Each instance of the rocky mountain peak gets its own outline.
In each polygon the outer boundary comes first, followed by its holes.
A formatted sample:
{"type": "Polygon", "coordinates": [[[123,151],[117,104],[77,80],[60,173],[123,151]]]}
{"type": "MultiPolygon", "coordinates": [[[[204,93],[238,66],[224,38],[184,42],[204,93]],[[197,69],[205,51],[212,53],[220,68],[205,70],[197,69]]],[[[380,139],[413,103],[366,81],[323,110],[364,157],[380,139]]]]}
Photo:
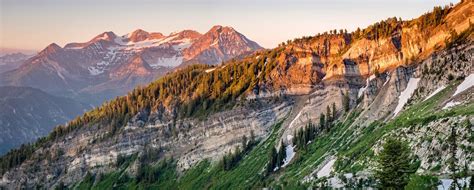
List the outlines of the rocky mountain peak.
{"type": "Polygon", "coordinates": [[[209,31],[204,34],[207,38],[216,39],[221,37],[222,36],[228,36],[232,38],[239,39],[243,36],[234,29],[234,28],[226,26],[216,25],[217,26],[213,26],[209,31]]]}
{"type": "MultiPolygon", "coordinates": [[[[31,66],[13,69],[9,75],[0,75],[0,83],[11,84],[19,84],[39,88],[52,93],[59,93],[67,89],[91,93],[95,93],[108,90],[102,97],[107,98],[125,94],[127,90],[132,89],[138,84],[146,84],[161,76],[170,70],[198,56],[201,63],[218,64],[223,60],[227,60],[248,51],[250,47],[234,44],[228,37],[221,37],[227,43],[219,42],[219,44],[227,44],[228,48],[223,51],[211,51],[208,46],[212,44],[214,39],[220,39],[218,32],[215,37],[210,38],[193,30],[185,30],[165,36],[160,33],[153,33],[138,29],[125,35],[118,36],[112,32],[104,32],[96,36],[87,42],[69,43],[62,48],[55,44],[51,45],[40,54],[21,64],[31,66]],[[197,48],[187,57],[184,52],[197,42],[197,48]],[[62,81],[56,85],[49,85],[55,81],[62,81]],[[210,50],[210,52],[203,52],[203,50],[210,50]],[[30,74],[36,72],[40,74],[30,74]],[[105,79],[106,75],[110,78],[105,79]]],[[[243,45],[242,41],[235,42],[243,45]]],[[[224,26],[220,30],[226,30],[224,26]]]]}
{"type": "Polygon", "coordinates": [[[56,43],[52,43],[49,45],[38,54],[43,55],[45,55],[58,52],[59,51],[63,49],[58,45],[56,43]]]}
{"type": "Polygon", "coordinates": [[[109,41],[113,41],[117,36],[114,32],[110,31],[106,32],[105,32],[101,34],[100,34],[91,40],[91,41],[96,42],[94,41],[104,40],[109,41]]]}
{"type": "Polygon", "coordinates": [[[110,31],[106,32],[104,32],[98,35],[89,41],[88,42],[80,43],[73,42],[73,43],[66,44],[64,47],[66,49],[79,49],[83,48],[100,41],[105,41],[111,43],[115,43],[115,38],[116,40],[117,36],[114,32],[110,31]]]}
{"type": "Polygon", "coordinates": [[[264,188],[259,181],[269,181],[268,185],[285,186],[279,182],[282,176],[291,184],[299,183],[303,188],[322,187],[333,183],[348,183],[336,188],[353,187],[355,181],[374,187],[378,185],[376,180],[371,180],[374,166],[385,139],[393,137],[405,141],[417,163],[417,174],[435,175],[434,179],[448,175],[453,155],[462,169],[469,172],[474,171],[470,162],[472,155],[469,141],[473,117],[474,72],[472,68],[474,43],[471,9],[449,7],[410,21],[383,21],[356,33],[334,32],[288,41],[271,50],[254,51],[261,47],[230,27],[216,26],[203,35],[193,31],[182,31],[157,40],[148,40],[132,43],[127,36],[120,36],[116,40],[126,40],[104,48],[102,40],[85,49],[65,50],[63,56],[50,56],[35,68],[14,72],[10,80],[38,81],[38,75],[52,78],[41,83],[57,87],[63,91],[78,78],[92,78],[79,85],[78,92],[100,92],[149,84],[157,74],[156,68],[190,62],[213,64],[223,63],[219,66],[197,65],[176,70],[147,86],[129,90],[128,95],[114,99],[61,127],[56,128],[49,136],[32,145],[26,145],[0,159],[0,184],[10,189],[33,189],[39,186],[51,189],[61,184],[69,187],[112,188],[116,185],[152,185],[157,188],[178,187],[182,184],[199,188],[264,188]],[[87,75],[73,75],[80,68],[69,65],[89,65],[87,75]],[[447,153],[452,147],[449,139],[455,136],[460,148],[447,153]],[[113,80],[99,82],[104,75],[113,80]],[[59,80],[67,84],[60,86],[53,82],[59,80]],[[205,175],[194,179],[196,171],[205,175]],[[154,177],[159,172],[171,175],[154,177]],[[196,40],[188,41],[194,36],[196,40]]]}
{"type": "Polygon", "coordinates": [[[133,42],[136,42],[145,40],[149,38],[150,36],[151,35],[147,32],[141,29],[138,29],[134,31],[129,35],[129,40],[133,42]]]}
{"type": "Polygon", "coordinates": [[[203,35],[198,32],[193,30],[182,30],[184,31],[172,33],[168,36],[177,36],[174,39],[176,40],[188,38],[189,39],[196,39],[202,36],[203,35]]]}
{"type": "Polygon", "coordinates": [[[227,60],[232,57],[243,54],[263,48],[258,44],[248,39],[244,36],[231,27],[217,25],[214,26],[194,43],[193,43],[191,47],[185,50],[184,55],[193,62],[206,63],[218,63],[227,60]],[[209,54],[213,55],[210,60],[208,57],[204,57],[203,55],[209,55],[209,54]],[[222,56],[227,55],[229,56],[222,56]]]}
{"type": "Polygon", "coordinates": [[[237,33],[237,31],[233,28],[229,26],[226,26],[216,25],[214,26],[210,29],[208,33],[227,33],[225,32],[237,33]]]}

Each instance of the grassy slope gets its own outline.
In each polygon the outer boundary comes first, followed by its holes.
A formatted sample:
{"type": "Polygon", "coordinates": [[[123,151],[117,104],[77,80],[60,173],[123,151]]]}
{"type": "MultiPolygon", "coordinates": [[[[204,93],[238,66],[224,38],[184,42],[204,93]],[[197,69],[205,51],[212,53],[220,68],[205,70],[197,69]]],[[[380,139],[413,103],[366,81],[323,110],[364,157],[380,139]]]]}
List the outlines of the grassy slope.
{"type": "Polygon", "coordinates": [[[447,110],[441,110],[441,106],[442,102],[450,97],[451,93],[456,87],[456,85],[451,85],[439,93],[427,100],[412,105],[393,120],[385,124],[380,122],[375,122],[368,126],[361,128],[357,126],[349,127],[353,119],[349,119],[343,123],[338,125],[327,134],[316,139],[309,147],[308,151],[300,152],[299,156],[300,160],[296,161],[286,169],[284,176],[292,180],[300,180],[305,176],[310,174],[315,168],[319,164],[328,156],[333,155],[337,155],[338,159],[335,165],[337,172],[357,172],[367,167],[367,160],[370,160],[374,154],[370,148],[381,138],[389,132],[404,127],[416,125],[425,125],[430,122],[438,119],[460,115],[474,115],[474,102],[470,102],[466,104],[447,110]]]}
{"type": "MultiPolygon", "coordinates": [[[[393,120],[386,124],[378,124],[374,130],[369,127],[364,129],[360,137],[358,137],[359,141],[351,146],[348,150],[339,152],[339,155],[351,158],[352,164],[356,161],[362,161],[366,158],[370,158],[373,154],[370,149],[379,139],[392,130],[396,130],[401,127],[407,127],[415,125],[425,125],[432,121],[443,118],[461,115],[474,115],[474,102],[470,102],[466,104],[447,110],[442,110],[441,107],[442,102],[450,97],[451,93],[456,87],[456,85],[449,85],[446,89],[427,100],[412,105],[393,120]]],[[[349,164],[344,165],[339,165],[338,169],[347,172],[359,171],[362,167],[362,166],[357,167],[357,165],[349,164]]],[[[367,163],[363,163],[364,167],[367,163]]]]}
{"type": "Polygon", "coordinates": [[[235,168],[229,171],[223,171],[219,166],[211,164],[207,159],[189,170],[185,171],[183,176],[178,179],[175,169],[175,163],[162,164],[161,162],[146,169],[156,170],[160,174],[157,180],[152,183],[138,180],[130,177],[126,174],[126,170],[137,157],[131,157],[129,161],[122,165],[119,170],[106,174],[99,179],[94,184],[94,180],[85,180],[74,187],[77,189],[108,189],[112,187],[119,189],[148,189],[152,188],[165,189],[197,189],[207,188],[214,189],[248,189],[259,185],[264,186],[261,182],[263,178],[263,172],[268,159],[267,155],[271,147],[274,146],[276,141],[279,136],[279,129],[282,122],[273,127],[272,132],[268,139],[260,143],[249,152],[238,164],[235,168]]]}
{"type": "Polygon", "coordinates": [[[282,122],[279,122],[274,128],[269,138],[259,144],[249,152],[249,154],[245,156],[235,168],[229,171],[224,171],[218,167],[210,165],[209,162],[205,161],[196,167],[188,171],[179,181],[179,189],[193,189],[207,187],[211,189],[247,189],[261,185],[261,181],[263,178],[263,173],[265,166],[268,161],[268,154],[272,146],[275,146],[276,141],[279,136],[278,132],[282,122]]]}
{"type": "MultiPolygon", "coordinates": [[[[375,122],[366,127],[350,126],[357,117],[360,111],[353,111],[343,122],[339,122],[328,132],[318,137],[310,144],[306,150],[299,150],[291,164],[269,176],[265,176],[263,171],[268,159],[268,153],[281,134],[278,133],[281,122],[275,126],[269,138],[256,146],[242,159],[234,169],[226,171],[208,161],[204,161],[187,171],[177,180],[173,167],[162,167],[162,176],[165,181],[161,180],[151,184],[136,181],[132,178],[118,186],[133,189],[144,189],[152,187],[187,189],[251,189],[259,187],[272,186],[277,187],[282,184],[287,187],[292,184],[294,189],[304,177],[309,175],[330,156],[336,156],[338,159],[335,166],[337,172],[356,172],[366,168],[374,153],[371,151],[371,147],[386,134],[401,127],[406,127],[419,124],[424,125],[436,119],[460,115],[474,115],[474,101],[448,110],[441,110],[442,102],[449,98],[456,85],[451,85],[428,100],[417,103],[402,112],[393,120],[388,123],[375,122]]],[[[97,189],[114,186],[111,184],[118,184],[119,179],[123,179],[124,169],[107,175],[93,187],[97,189]]]]}

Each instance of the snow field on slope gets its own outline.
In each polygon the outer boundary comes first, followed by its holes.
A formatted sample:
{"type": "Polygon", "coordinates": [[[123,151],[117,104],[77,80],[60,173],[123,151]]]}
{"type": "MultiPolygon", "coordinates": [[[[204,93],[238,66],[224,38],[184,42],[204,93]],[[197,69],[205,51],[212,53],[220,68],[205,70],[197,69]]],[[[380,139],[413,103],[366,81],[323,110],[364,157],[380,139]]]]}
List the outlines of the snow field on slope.
{"type": "MultiPolygon", "coordinates": [[[[292,144],[288,143],[289,144],[285,147],[286,157],[284,160],[284,164],[281,166],[284,167],[289,164],[289,163],[293,158],[295,156],[294,147],[292,144]]],[[[287,138],[288,142],[291,142],[293,138],[293,136],[291,135],[287,135],[287,138]]]]}
{"type": "Polygon", "coordinates": [[[394,117],[402,110],[404,106],[407,102],[410,97],[411,97],[413,93],[416,89],[420,80],[419,78],[410,78],[410,79],[405,90],[401,92],[400,96],[398,98],[398,102],[397,106],[394,111],[394,117]]]}
{"type": "Polygon", "coordinates": [[[317,176],[318,178],[325,177],[329,176],[331,171],[332,171],[332,167],[334,164],[336,160],[337,159],[333,159],[331,160],[327,163],[317,172],[317,176]]]}
{"type": "Polygon", "coordinates": [[[462,92],[473,86],[474,86],[474,74],[471,74],[467,77],[466,77],[464,81],[460,84],[458,86],[454,94],[453,93],[453,97],[462,92]]]}

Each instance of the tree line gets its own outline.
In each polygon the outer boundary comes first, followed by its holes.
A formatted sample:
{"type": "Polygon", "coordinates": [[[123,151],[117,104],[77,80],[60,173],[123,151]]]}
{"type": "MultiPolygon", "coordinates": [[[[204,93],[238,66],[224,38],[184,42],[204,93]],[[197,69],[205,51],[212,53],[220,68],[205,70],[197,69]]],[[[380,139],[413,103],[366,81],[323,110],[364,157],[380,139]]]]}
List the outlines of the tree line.
{"type": "Polygon", "coordinates": [[[255,137],[253,131],[251,131],[251,136],[249,140],[246,135],[243,136],[241,142],[241,149],[240,146],[237,146],[235,150],[228,153],[224,155],[219,164],[221,168],[225,171],[227,171],[233,169],[239,162],[244,156],[246,154],[259,142],[255,140],[255,137]]]}
{"type": "Polygon", "coordinates": [[[297,147],[304,150],[307,146],[309,142],[313,140],[321,133],[330,130],[334,124],[334,121],[336,121],[337,115],[337,109],[335,104],[334,102],[330,108],[329,104],[326,108],[326,114],[322,113],[320,114],[319,119],[319,125],[316,125],[309,121],[308,124],[300,129],[296,130],[293,135],[292,143],[297,147]]]}
{"type": "Polygon", "coordinates": [[[266,166],[265,173],[266,171],[266,175],[268,175],[273,172],[277,170],[279,168],[281,168],[284,163],[286,156],[286,145],[281,140],[280,145],[278,151],[273,145],[268,155],[269,162],[266,166]]]}

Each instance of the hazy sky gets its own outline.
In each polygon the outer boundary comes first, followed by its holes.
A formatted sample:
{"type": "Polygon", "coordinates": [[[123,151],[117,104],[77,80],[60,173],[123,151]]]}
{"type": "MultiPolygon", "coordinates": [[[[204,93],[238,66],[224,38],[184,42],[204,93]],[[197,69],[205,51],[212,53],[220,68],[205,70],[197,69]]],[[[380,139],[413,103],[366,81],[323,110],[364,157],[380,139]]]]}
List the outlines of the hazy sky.
{"type": "Polygon", "coordinates": [[[332,29],[346,28],[350,31],[358,27],[362,28],[372,23],[386,18],[395,16],[407,19],[416,17],[430,10],[436,5],[444,5],[459,2],[455,0],[336,0],[243,0],[237,1],[221,0],[99,0],[0,0],[0,48],[28,49],[39,50],[53,42],[57,43],[62,46],[69,42],[85,42],[103,31],[112,31],[119,35],[128,33],[138,28],[151,32],[161,32],[165,34],[186,29],[192,29],[204,33],[214,25],[220,25],[231,26],[251,39],[267,48],[275,47],[280,42],[306,35],[312,35],[332,29]]]}

